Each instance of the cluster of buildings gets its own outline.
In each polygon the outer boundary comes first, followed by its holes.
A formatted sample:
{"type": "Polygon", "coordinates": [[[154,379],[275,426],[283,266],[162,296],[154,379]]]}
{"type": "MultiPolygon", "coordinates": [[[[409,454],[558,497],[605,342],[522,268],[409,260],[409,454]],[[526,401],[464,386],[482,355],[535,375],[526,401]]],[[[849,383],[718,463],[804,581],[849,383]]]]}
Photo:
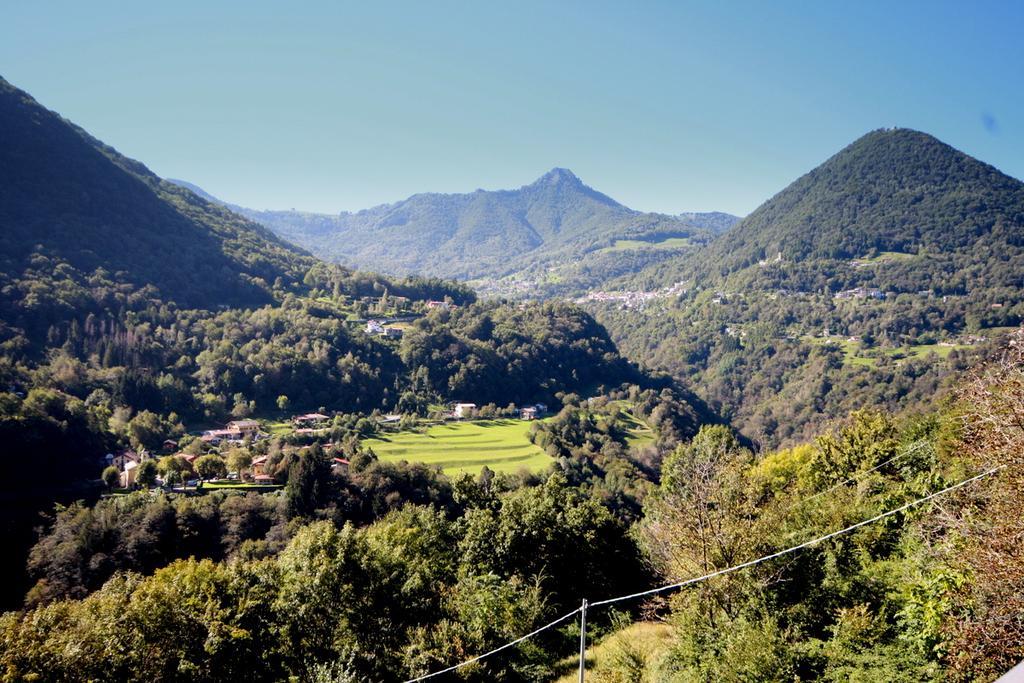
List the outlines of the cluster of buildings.
{"type": "Polygon", "coordinates": [[[257,439],[269,436],[261,432],[259,421],[247,419],[228,422],[225,428],[204,431],[201,436],[201,440],[212,445],[218,445],[223,442],[238,444],[243,442],[246,438],[257,439]]]}
{"type": "Polygon", "coordinates": [[[678,296],[689,291],[685,282],[681,281],[658,290],[650,291],[629,290],[615,291],[589,291],[586,296],[578,298],[574,302],[580,304],[589,302],[612,303],[618,303],[624,308],[640,308],[653,300],[678,296]]]}
{"type": "MultiPolygon", "coordinates": [[[[478,406],[474,403],[466,403],[458,402],[453,405],[451,416],[455,419],[464,419],[476,417],[478,413],[478,406]]],[[[520,418],[524,420],[532,420],[544,416],[547,412],[547,404],[539,403],[524,406],[519,409],[520,418]]]]}
{"type": "MultiPolygon", "coordinates": [[[[203,431],[199,439],[212,446],[223,444],[241,444],[248,440],[269,438],[257,420],[243,419],[229,422],[221,429],[214,429],[203,431]]],[[[106,464],[117,468],[120,472],[120,487],[131,488],[137,483],[139,467],[144,461],[161,457],[144,449],[137,450],[128,449],[105,455],[106,464]]],[[[331,416],[317,412],[295,415],[291,419],[296,434],[311,434],[322,431],[330,426],[331,416]]],[[[260,456],[253,459],[250,471],[253,481],[258,484],[274,484],[273,478],[266,470],[267,456],[260,456]]],[[[451,417],[457,419],[468,419],[478,416],[478,407],[476,403],[458,402],[452,405],[451,417]]],[[[537,403],[524,406],[519,409],[519,417],[524,420],[535,420],[547,414],[547,404],[537,403]]],[[[177,451],[178,443],[171,438],[163,443],[162,450],[163,454],[172,454],[191,463],[200,456],[177,451]]],[[[382,424],[400,422],[401,415],[385,415],[379,419],[382,424]]],[[[344,459],[336,459],[334,466],[349,465],[344,459]]]]}
{"type": "Polygon", "coordinates": [[[317,412],[294,416],[291,421],[295,427],[295,434],[300,435],[312,435],[323,431],[330,425],[330,416],[317,412]]]}
{"type": "Polygon", "coordinates": [[[390,338],[401,338],[404,331],[400,328],[392,326],[386,326],[381,320],[368,320],[365,330],[368,335],[375,336],[380,336],[390,338]]]}
{"type": "Polygon", "coordinates": [[[842,291],[835,294],[833,299],[840,300],[865,299],[867,298],[878,299],[883,299],[887,297],[880,289],[874,288],[859,287],[842,291]]]}
{"type": "MultiPolygon", "coordinates": [[[[142,463],[148,460],[157,460],[161,454],[154,454],[145,449],[134,450],[130,448],[113,453],[107,453],[104,459],[107,466],[112,466],[118,469],[120,473],[119,487],[124,488],[131,488],[138,481],[139,468],[142,463]]],[[[172,439],[168,439],[163,442],[161,449],[162,454],[170,454],[177,450],[178,442],[172,439]]],[[[197,456],[184,453],[175,454],[191,463],[197,456]]]]}

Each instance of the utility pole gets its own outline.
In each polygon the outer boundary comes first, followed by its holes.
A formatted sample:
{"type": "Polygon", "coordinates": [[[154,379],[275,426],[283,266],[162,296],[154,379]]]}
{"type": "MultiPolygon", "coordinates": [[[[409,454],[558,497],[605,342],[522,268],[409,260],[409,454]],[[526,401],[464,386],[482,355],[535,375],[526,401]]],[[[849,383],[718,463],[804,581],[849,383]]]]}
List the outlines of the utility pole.
{"type": "Polygon", "coordinates": [[[582,601],[580,626],[581,624],[580,645],[579,672],[579,683],[584,683],[585,675],[585,662],[586,640],[586,619],[587,601],[584,597],[582,601]]]}

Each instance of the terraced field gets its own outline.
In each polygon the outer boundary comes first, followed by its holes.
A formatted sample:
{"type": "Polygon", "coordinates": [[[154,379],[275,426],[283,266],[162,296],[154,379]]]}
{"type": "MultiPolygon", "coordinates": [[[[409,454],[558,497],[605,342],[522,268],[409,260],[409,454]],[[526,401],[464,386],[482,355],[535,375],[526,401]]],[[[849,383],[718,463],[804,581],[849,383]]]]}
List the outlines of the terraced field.
{"type": "Polygon", "coordinates": [[[543,470],[552,463],[551,458],[527,439],[530,422],[511,419],[448,423],[431,427],[424,431],[409,431],[363,441],[363,445],[372,449],[381,460],[419,462],[439,466],[448,474],[468,472],[476,475],[485,465],[495,472],[514,472],[523,468],[533,471],[543,470]]]}

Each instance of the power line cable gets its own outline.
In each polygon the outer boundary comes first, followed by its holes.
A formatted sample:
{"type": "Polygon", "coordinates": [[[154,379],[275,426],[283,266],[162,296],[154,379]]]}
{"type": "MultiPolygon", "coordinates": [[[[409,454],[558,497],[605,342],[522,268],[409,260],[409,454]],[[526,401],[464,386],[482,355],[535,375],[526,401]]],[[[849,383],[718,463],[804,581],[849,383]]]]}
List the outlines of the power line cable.
{"type": "Polygon", "coordinates": [[[476,662],[520,643],[546,630],[555,626],[580,612],[582,608],[576,608],[576,609],[537,629],[519,638],[473,658],[447,668],[406,681],[405,683],[414,683],[456,670],[460,668],[476,662]]]}
{"type": "Polygon", "coordinates": [[[929,443],[925,440],[920,440],[911,445],[905,450],[883,462],[863,472],[859,472],[848,478],[824,490],[798,501],[787,508],[787,511],[800,506],[838,489],[861,478],[921,449],[929,443]]]}
{"type": "MultiPolygon", "coordinates": [[[[831,532],[808,541],[756,559],[683,581],[648,590],[585,604],[587,608],[593,608],[655,594],[688,586],[772,560],[836,537],[902,512],[910,508],[965,486],[1002,470],[1006,465],[1001,465],[895,508],[861,521],[837,531],[831,532]]],[[[408,680],[404,683],[416,683],[469,665],[520,643],[542,632],[559,624],[581,612],[585,607],[580,607],[521,637],[468,660],[441,670],[408,680]]]]}
{"type": "Polygon", "coordinates": [[[1005,465],[992,469],[896,508],[859,522],[840,530],[835,531],[775,553],[698,577],[641,592],[590,603],[588,607],[595,607],[654,594],[690,585],[756,565],[797,551],[847,533],[861,527],[902,512],[912,507],[964,486],[1001,470],[1005,465]]]}

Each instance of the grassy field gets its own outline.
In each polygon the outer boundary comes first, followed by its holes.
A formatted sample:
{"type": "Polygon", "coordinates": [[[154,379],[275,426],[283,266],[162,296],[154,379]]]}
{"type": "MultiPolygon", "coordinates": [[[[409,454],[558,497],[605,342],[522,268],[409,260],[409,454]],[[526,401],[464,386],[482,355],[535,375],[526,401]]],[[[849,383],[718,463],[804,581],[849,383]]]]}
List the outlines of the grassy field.
{"type": "Polygon", "coordinates": [[[269,420],[262,422],[262,428],[272,435],[279,435],[288,434],[294,431],[294,426],[291,420],[285,419],[273,421],[269,420]]]}
{"type": "MultiPolygon", "coordinates": [[[[604,638],[596,644],[588,647],[585,660],[587,671],[595,676],[595,680],[621,681],[632,680],[653,680],[649,671],[670,646],[672,633],[671,627],[663,623],[651,622],[637,622],[604,638]],[[637,679],[632,678],[640,667],[648,668],[648,677],[637,679]]],[[[554,683],[576,683],[578,679],[578,655],[560,661],[557,670],[560,675],[554,683]]]]}
{"type": "Polygon", "coordinates": [[[683,237],[678,237],[674,238],[668,238],[657,242],[638,240],[626,240],[622,239],[618,240],[611,246],[599,250],[600,253],[608,253],[624,251],[632,251],[648,249],[656,249],[660,250],[675,249],[680,249],[688,247],[692,244],[689,238],[683,237]]]}
{"type": "Polygon", "coordinates": [[[648,425],[638,418],[624,406],[621,414],[621,418],[626,425],[628,430],[626,438],[627,445],[634,449],[642,448],[644,446],[654,443],[656,439],[656,434],[648,425]]]}
{"type": "Polygon", "coordinates": [[[877,363],[880,356],[887,355],[897,360],[906,359],[925,359],[934,354],[941,359],[947,358],[954,349],[962,350],[972,348],[970,345],[958,344],[951,345],[933,344],[912,345],[895,348],[878,348],[872,349],[865,355],[859,355],[862,349],[862,343],[841,337],[833,337],[826,339],[808,336],[804,339],[813,344],[823,344],[827,343],[839,346],[844,351],[844,364],[874,367],[877,363]]]}
{"type": "Polygon", "coordinates": [[[912,254],[900,252],[882,251],[875,256],[870,258],[865,257],[856,260],[861,263],[867,265],[871,265],[890,262],[903,261],[915,258],[918,254],[912,254]]]}
{"type": "Polygon", "coordinates": [[[514,472],[523,468],[533,471],[541,471],[551,464],[551,458],[527,439],[530,422],[513,419],[498,419],[467,422],[452,422],[434,426],[422,431],[410,431],[364,440],[361,445],[371,448],[381,460],[421,462],[441,467],[447,474],[478,473],[485,465],[495,472],[514,472]]]}

